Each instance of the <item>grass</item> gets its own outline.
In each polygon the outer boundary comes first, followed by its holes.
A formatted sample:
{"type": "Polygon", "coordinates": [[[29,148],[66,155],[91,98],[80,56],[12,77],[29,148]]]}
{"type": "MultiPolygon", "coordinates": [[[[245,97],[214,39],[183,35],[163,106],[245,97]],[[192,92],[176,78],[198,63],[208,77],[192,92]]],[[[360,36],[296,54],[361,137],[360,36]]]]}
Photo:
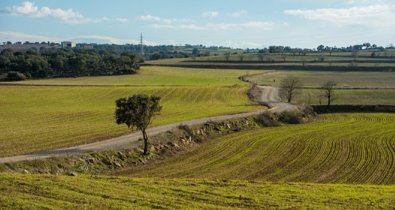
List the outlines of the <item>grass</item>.
{"type": "Polygon", "coordinates": [[[302,82],[304,86],[311,87],[319,87],[329,80],[335,81],[338,83],[337,87],[341,87],[345,88],[350,87],[364,87],[387,88],[395,88],[395,72],[339,72],[317,71],[272,71],[259,74],[255,74],[247,77],[250,81],[260,84],[264,84],[269,85],[278,86],[282,79],[288,76],[293,76],[299,78],[302,82]]]}
{"type": "Polygon", "coordinates": [[[120,177],[89,177],[85,176],[73,177],[38,175],[0,174],[0,209],[55,209],[59,208],[66,209],[173,209],[238,209],[242,208],[261,209],[391,209],[395,207],[395,186],[325,184],[289,183],[274,183],[260,182],[192,179],[136,179],[120,177]]]}
{"type": "Polygon", "coordinates": [[[2,83],[37,85],[59,85],[68,86],[72,85],[81,86],[88,86],[86,85],[95,86],[204,86],[226,86],[239,84],[240,85],[247,85],[239,80],[238,77],[245,74],[245,71],[241,70],[207,69],[180,68],[168,67],[143,66],[139,74],[135,75],[111,76],[91,77],[69,78],[63,78],[39,80],[30,80],[15,82],[4,82],[2,83]]]}
{"type": "MultiPolygon", "coordinates": [[[[382,52],[376,52],[376,57],[371,57],[371,52],[361,52],[357,54],[357,57],[352,56],[352,53],[332,53],[330,56],[329,53],[309,53],[305,56],[301,55],[294,55],[291,53],[287,53],[283,54],[279,53],[270,54],[270,53],[263,54],[263,62],[283,62],[281,63],[289,62],[298,63],[303,61],[308,62],[316,63],[320,64],[328,62],[337,63],[349,63],[353,61],[366,63],[373,63],[377,62],[386,63],[390,63],[395,61],[395,52],[389,51],[385,54],[382,52]],[[323,61],[320,60],[323,59],[323,61]]],[[[226,62],[225,55],[219,55],[217,56],[212,56],[198,57],[194,58],[196,62],[208,62],[212,61],[219,62],[226,62]]],[[[253,62],[262,63],[261,59],[258,55],[260,54],[246,53],[248,54],[243,54],[243,62],[253,62]]],[[[232,54],[229,58],[229,62],[241,62],[240,54],[232,54]]],[[[190,58],[188,59],[180,59],[177,61],[194,61],[190,58]]]]}
{"type": "Polygon", "coordinates": [[[355,58],[351,53],[332,53],[330,56],[329,53],[309,53],[305,56],[301,55],[288,53],[282,54],[277,53],[275,54],[266,53],[266,54],[254,54],[250,53],[244,54],[232,54],[227,60],[224,55],[212,56],[207,56],[191,58],[173,59],[166,59],[146,62],[155,65],[171,65],[175,66],[180,65],[193,67],[216,66],[220,67],[256,69],[268,69],[272,66],[278,66],[277,68],[282,69],[281,66],[294,66],[296,70],[303,70],[306,66],[310,69],[318,68],[317,70],[323,67],[327,68],[332,67],[338,69],[342,69],[346,71],[351,70],[355,71],[359,67],[365,67],[363,68],[378,71],[392,71],[395,66],[395,54],[393,51],[381,52],[375,52],[377,57],[371,57],[372,52],[363,52],[359,52],[355,58]],[[355,66],[352,68],[348,67],[355,66]]]}
{"type": "Polygon", "coordinates": [[[0,141],[0,156],[8,156],[33,152],[42,150],[69,146],[97,141],[127,133],[126,126],[116,125],[114,121],[115,99],[138,93],[156,94],[162,97],[163,110],[161,115],[154,120],[154,125],[158,125],[211,116],[251,111],[261,108],[252,103],[246,95],[249,85],[238,80],[237,76],[242,74],[242,71],[224,71],[180,69],[170,68],[152,67],[147,69],[143,68],[142,73],[138,75],[107,77],[96,77],[37,80],[27,81],[15,84],[29,83],[34,86],[0,86],[0,141]],[[60,85],[58,86],[35,86],[37,85],[60,85]]]}
{"type": "MultiPolygon", "coordinates": [[[[368,90],[334,90],[335,97],[335,101],[332,102],[332,104],[337,105],[395,105],[395,89],[383,90],[368,89],[368,90]]],[[[322,90],[314,89],[304,89],[301,94],[296,97],[295,101],[298,103],[303,103],[313,105],[317,105],[319,104],[326,105],[326,98],[322,96],[323,94],[322,90]]]]}
{"type": "MultiPolygon", "coordinates": [[[[314,71],[268,71],[263,73],[253,74],[245,77],[250,81],[262,85],[280,86],[281,81],[288,76],[293,76],[299,78],[302,82],[304,87],[314,88],[318,88],[330,80],[337,82],[336,88],[343,88],[336,91],[336,99],[333,104],[382,105],[395,105],[395,78],[395,72],[336,72],[314,71]]],[[[325,98],[322,97],[322,91],[317,89],[304,89],[302,94],[299,95],[296,99],[296,103],[320,104],[320,99],[322,104],[325,104],[325,98]]]]}
{"type": "Polygon", "coordinates": [[[240,179],[282,182],[307,182],[330,183],[367,184],[395,184],[395,114],[334,114],[321,116],[319,120],[312,123],[293,126],[286,126],[275,128],[265,128],[238,133],[212,140],[190,153],[144,166],[125,169],[116,174],[139,177],[184,178],[227,179],[240,179]]]}

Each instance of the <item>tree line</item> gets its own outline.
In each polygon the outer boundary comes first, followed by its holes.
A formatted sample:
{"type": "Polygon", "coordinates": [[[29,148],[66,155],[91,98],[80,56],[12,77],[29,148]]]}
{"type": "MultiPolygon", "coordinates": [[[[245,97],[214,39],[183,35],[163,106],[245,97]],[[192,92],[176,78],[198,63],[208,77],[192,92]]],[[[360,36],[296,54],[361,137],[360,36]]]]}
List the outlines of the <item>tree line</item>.
{"type": "Polygon", "coordinates": [[[93,76],[104,75],[114,75],[131,74],[135,73],[139,68],[136,55],[134,54],[125,52],[121,53],[105,50],[62,49],[43,49],[39,51],[33,49],[22,52],[14,52],[10,49],[6,49],[0,52],[0,74],[4,74],[10,72],[17,72],[23,74],[28,78],[65,77],[93,76]]]}

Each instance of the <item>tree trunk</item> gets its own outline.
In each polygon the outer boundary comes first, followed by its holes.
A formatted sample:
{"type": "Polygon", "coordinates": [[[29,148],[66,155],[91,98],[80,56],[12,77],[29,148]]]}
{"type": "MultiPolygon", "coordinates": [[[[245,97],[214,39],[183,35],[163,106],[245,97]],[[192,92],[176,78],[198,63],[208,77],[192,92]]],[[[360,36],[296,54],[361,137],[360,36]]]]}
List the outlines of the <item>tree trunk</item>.
{"type": "Polygon", "coordinates": [[[330,94],[328,95],[328,99],[327,106],[329,107],[331,103],[331,95],[330,94]]]}
{"type": "Polygon", "coordinates": [[[288,96],[288,103],[291,103],[293,96],[292,91],[294,90],[289,90],[290,92],[288,96]]]}
{"type": "Polygon", "coordinates": [[[145,130],[146,129],[142,130],[144,142],[144,150],[143,155],[148,155],[148,136],[145,130]]]}

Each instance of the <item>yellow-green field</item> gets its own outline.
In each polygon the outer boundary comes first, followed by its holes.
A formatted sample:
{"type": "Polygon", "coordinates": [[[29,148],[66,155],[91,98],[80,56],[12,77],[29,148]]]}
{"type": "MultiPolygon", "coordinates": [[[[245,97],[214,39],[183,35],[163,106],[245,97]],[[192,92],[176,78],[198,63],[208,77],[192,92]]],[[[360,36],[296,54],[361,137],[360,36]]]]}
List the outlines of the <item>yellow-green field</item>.
{"type": "MultiPolygon", "coordinates": [[[[90,77],[68,78],[63,78],[39,80],[28,80],[16,82],[2,82],[8,84],[41,85],[71,85],[84,86],[88,85],[95,86],[172,86],[225,86],[238,84],[247,85],[238,79],[239,76],[243,75],[247,72],[243,70],[213,69],[204,69],[182,68],[167,67],[147,66],[142,66],[139,74],[135,75],[110,76],[90,77]]],[[[253,71],[256,72],[265,72],[263,71],[253,71]]]]}
{"type": "MultiPolygon", "coordinates": [[[[340,89],[333,91],[334,95],[334,101],[331,103],[334,105],[395,105],[395,89],[386,90],[380,89],[340,89]]],[[[323,91],[318,89],[303,89],[301,93],[295,97],[295,102],[305,104],[316,105],[320,104],[326,106],[327,100],[323,95],[323,91]]]]}
{"type": "Polygon", "coordinates": [[[319,87],[329,80],[335,81],[338,83],[337,87],[350,88],[364,87],[385,88],[395,88],[395,85],[393,81],[395,81],[395,72],[357,72],[315,71],[282,71],[267,71],[262,73],[256,72],[250,72],[251,75],[246,77],[249,80],[256,83],[269,85],[278,86],[282,79],[288,76],[293,76],[299,78],[302,82],[304,86],[313,87],[319,87]]]}
{"type": "MultiPolygon", "coordinates": [[[[335,91],[335,99],[332,104],[340,104],[371,105],[395,105],[395,77],[395,72],[337,72],[315,71],[266,71],[268,72],[254,74],[254,72],[250,72],[250,76],[244,77],[250,81],[262,85],[280,86],[281,81],[288,76],[293,76],[299,78],[302,82],[304,87],[315,88],[319,88],[329,80],[332,80],[339,84],[335,88],[343,88],[335,91]]],[[[295,102],[299,103],[314,104],[326,104],[326,102],[322,91],[318,89],[303,89],[302,93],[296,97],[295,102]]]]}
{"type": "Polygon", "coordinates": [[[188,178],[231,179],[239,179],[287,182],[303,182],[365,184],[395,184],[395,114],[332,114],[321,116],[319,120],[308,124],[259,129],[237,133],[212,140],[190,153],[144,166],[125,169],[117,174],[141,177],[188,178]]]}
{"type": "Polygon", "coordinates": [[[237,209],[242,208],[263,209],[395,209],[395,186],[362,185],[317,184],[297,183],[276,183],[240,181],[189,179],[135,179],[120,177],[72,177],[37,175],[0,174],[0,209],[135,209],[237,209]]]}
{"type": "Polygon", "coordinates": [[[116,125],[114,121],[115,99],[138,93],[156,94],[162,97],[163,110],[161,115],[154,120],[154,125],[164,124],[218,115],[251,111],[261,108],[250,101],[247,96],[248,84],[237,80],[238,75],[242,75],[244,71],[212,70],[198,70],[152,67],[143,69],[141,74],[135,75],[108,77],[94,77],[67,79],[33,80],[24,82],[37,85],[27,86],[0,86],[0,145],[0,156],[7,156],[86,143],[101,140],[128,132],[126,126],[116,125]],[[58,86],[36,86],[38,85],[60,85],[58,86]]]}

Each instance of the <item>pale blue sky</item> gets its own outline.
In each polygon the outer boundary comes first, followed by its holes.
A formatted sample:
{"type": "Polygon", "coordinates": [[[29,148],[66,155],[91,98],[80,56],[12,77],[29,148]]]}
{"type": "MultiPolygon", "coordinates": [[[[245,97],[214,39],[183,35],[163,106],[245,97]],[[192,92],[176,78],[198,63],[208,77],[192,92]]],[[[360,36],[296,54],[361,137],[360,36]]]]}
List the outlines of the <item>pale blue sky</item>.
{"type": "Polygon", "coordinates": [[[0,41],[52,41],[73,40],[79,42],[118,43],[136,43],[141,32],[143,33],[147,44],[194,44],[217,45],[246,48],[260,48],[272,45],[286,45],[296,47],[315,47],[321,44],[332,46],[344,46],[366,42],[374,43],[385,46],[395,42],[395,0],[278,0],[274,1],[254,0],[201,0],[197,1],[177,0],[109,0],[32,0],[28,1],[10,0],[0,0],[0,41]]]}

